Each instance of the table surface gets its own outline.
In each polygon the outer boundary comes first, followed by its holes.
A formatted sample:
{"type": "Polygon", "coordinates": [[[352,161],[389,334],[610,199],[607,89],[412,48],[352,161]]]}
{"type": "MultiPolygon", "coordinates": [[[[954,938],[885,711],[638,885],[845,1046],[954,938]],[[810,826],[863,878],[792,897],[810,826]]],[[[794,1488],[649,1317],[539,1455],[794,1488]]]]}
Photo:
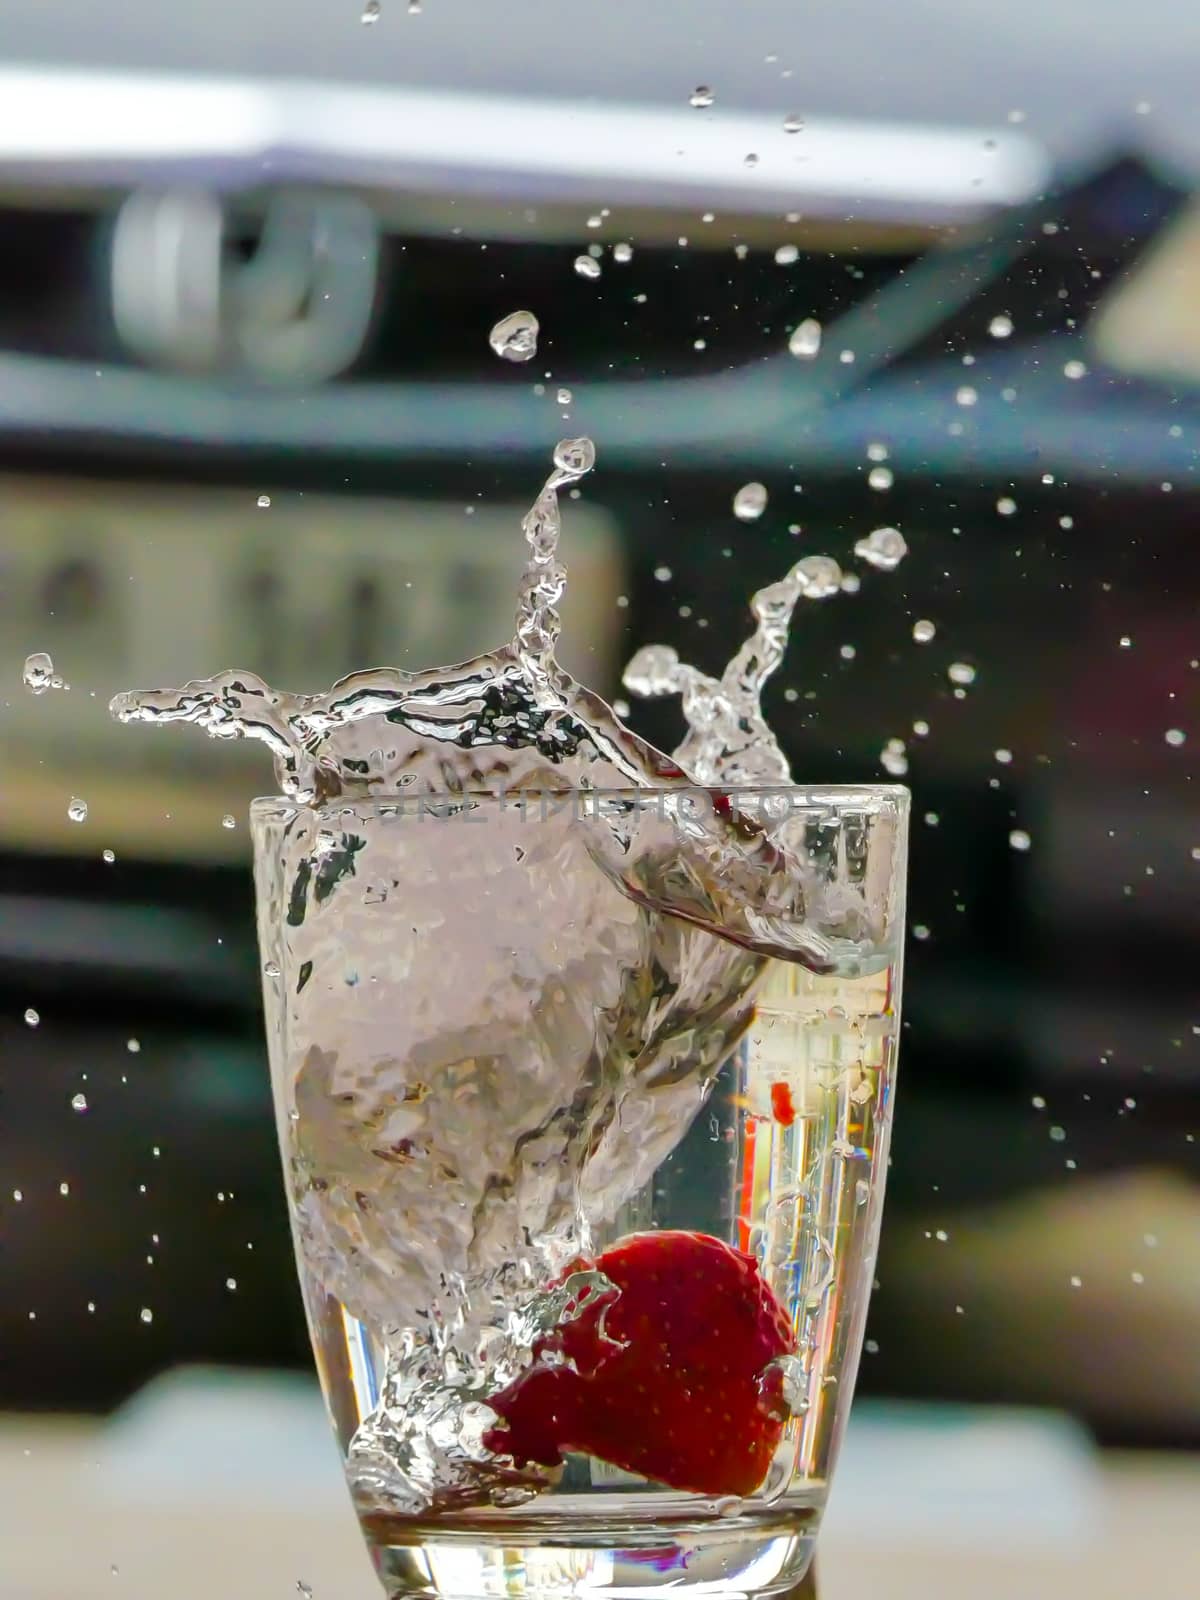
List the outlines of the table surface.
{"type": "MultiPolygon", "coordinates": [[[[287,1408],[265,1406],[259,1421],[294,1458],[293,1469],[269,1458],[253,1425],[227,1419],[253,1413],[255,1402],[233,1393],[228,1414],[210,1404],[204,1426],[193,1415],[197,1396],[183,1396],[193,1442],[162,1412],[146,1411],[117,1425],[72,1418],[0,1417],[0,1600],[288,1600],[303,1582],[315,1600],[378,1600],[379,1591],[364,1554],[332,1451],[322,1442],[315,1458],[306,1453],[324,1419],[305,1390],[314,1431],[292,1435],[287,1408]]],[[[1200,1457],[1046,1452],[1040,1466],[1036,1431],[969,1426],[908,1411],[876,1428],[869,1417],[849,1443],[819,1545],[820,1600],[925,1600],[956,1593],[978,1600],[1130,1600],[1196,1600],[1200,1506],[1200,1457]],[[1025,1513],[990,1470],[1007,1472],[1005,1437],[1018,1444],[1040,1503],[1050,1514],[1025,1513]],[[928,1464],[946,1462],[947,1479],[940,1488],[928,1464]],[[977,1454],[977,1470],[960,1447],[965,1439],[977,1454]],[[913,1464],[911,1473],[894,1469],[900,1456],[913,1464]]]]}

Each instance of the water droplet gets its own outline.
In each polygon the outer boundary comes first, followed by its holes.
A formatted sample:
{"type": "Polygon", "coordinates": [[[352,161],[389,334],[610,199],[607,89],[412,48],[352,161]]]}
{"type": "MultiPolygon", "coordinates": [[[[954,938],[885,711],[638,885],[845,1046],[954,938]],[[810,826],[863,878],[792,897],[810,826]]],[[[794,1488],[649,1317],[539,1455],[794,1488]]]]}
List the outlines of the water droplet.
{"type": "Polygon", "coordinates": [[[1086,365],[1080,360],[1074,359],[1066,362],[1063,368],[1064,376],[1071,380],[1078,380],[1084,377],[1087,371],[1086,365]]]}
{"type": "Polygon", "coordinates": [[[854,555],[880,570],[891,571],[896,568],[907,553],[908,547],[901,533],[895,527],[880,527],[857,541],[854,547],[854,555]]]}
{"type": "Polygon", "coordinates": [[[958,406],[968,408],[977,405],[978,393],[973,386],[963,385],[956,390],[955,399],[958,406]]]}
{"type": "Polygon", "coordinates": [[[783,128],[786,133],[793,134],[802,130],[804,126],[804,122],[802,117],[796,113],[792,113],[785,117],[783,124],[783,128]]]}
{"type": "Polygon", "coordinates": [[[915,923],[912,928],[913,937],[917,940],[923,942],[928,940],[930,936],[930,930],[928,926],[921,923],[915,923]]]}
{"type": "Polygon", "coordinates": [[[753,481],[745,484],[737,490],[733,498],[732,505],[734,514],[737,519],[744,522],[756,521],[765,511],[768,501],[768,491],[762,483],[753,481]]]}
{"type": "Polygon", "coordinates": [[[64,1181],[60,1182],[59,1189],[60,1196],[64,1197],[68,1197],[70,1193],[70,1187],[68,1182],[64,1181]]]}
{"type": "Polygon", "coordinates": [[[789,337],[788,348],[792,355],[800,359],[811,359],[817,356],[821,348],[822,326],[816,319],[809,318],[800,322],[793,330],[789,337]]]}
{"type": "Polygon", "coordinates": [[[557,403],[562,406],[569,406],[572,402],[573,398],[573,394],[571,389],[567,387],[561,387],[557,390],[556,397],[557,403]]]}
{"type": "Polygon", "coordinates": [[[129,1053],[134,1054],[140,1053],[141,1049],[140,1041],[135,1037],[130,1037],[126,1043],[126,1048],[129,1053]]]}
{"type": "Polygon", "coordinates": [[[939,826],[940,822],[940,817],[938,813],[933,811],[929,811],[924,814],[924,821],[926,825],[933,827],[939,826]]]}
{"type": "Polygon", "coordinates": [[[880,755],[880,764],[890,776],[902,777],[908,773],[908,762],[903,741],[895,740],[889,740],[880,755]]]}
{"type": "Polygon", "coordinates": [[[913,624],[912,637],[919,644],[925,644],[932,641],[936,633],[936,625],[928,619],[919,619],[913,624]]]}
{"type": "Polygon", "coordinates": [[[67,809],[67,815],[70,821],[80,823],[86,821],[88,814],[88,805],[81,797],[71,797],[67,809]]]}
{"type": "Polygon", "coordinates": [[[1012,319],[1004,314],[998,314],[991,319],[988,328],[989,334],[995,339],[1005,339],[1011,336],[1014,326],[1012,319]]]}
{"type": "Polygon", "coordinates": [[[1005,765],[1011,764],[1013,757],[1011,750],[1001,747],[994,750],[994,759],[999,763],[1005,765]]]}
{"type": "Polygon", "coordinates": [[[536,355],[539,330],[539,324],[535,315],[529,310],[517,310],[496,322],[489,335],[489,344],[494,353],[503,359],[517,363],[526,362],[536,355]]]}
{"type": "Polygon", "coordinates": [[[958,685],[967,686],[974,682],[977,676],[976,667],[966,662],[957,661],[950,664],[947,671],[948,676],[952,682],[958,685]]]}
{"type": "Polygon", "coordinates": [[[689,103],[691,107],[698,109],[706,109],[712,106],[715,98],[713,90],[707,85],[698,85],[689,96],[689,103]]]}
{"type": "Polygon", "coordinates": [[[40,695],[52,688],[61,686],[61,679],[56,683],[54,666],[51,656],[45,652],[33,652],[26,658],[23,666],[22,679],[25,688],[34,695],[40,695]]]}
{"type": "Polygon", "coordinates": [[[1131,1272],[1131,1280],[1134,1284],[1139,1285],[1144,1284],[1145,1280],[1144,1274],[1136,1270],[1131,1272]]]}
{"type": "Polygon", "coordinates": [[[111,848],[107,848],[102,851],[102,859],[107,864],[113,864],[116,859],[115,853],[111,848]]]}
{"type": "Polygon", "coordinates": [[[1001,515],[1006,516],[1011,516],[1016,512],[1017,508],[1016,501],[1011,497],[1005,496],[999,498],[996,503],[997,512],[1001,515]]]}
{"type": "Polygon", "coordinates": [[[864,1179],[857,1179],[855,1186],[855,1197],[856,1205],[860,1207],[866,1204],[870,1195],[870,1186],[868,1181],[864,1179]]]}
{"type": "Polygon", "coordinates": [[[774,253],[774,259],[777,264],[785,266],[794,264],[799,258],[799,248],[794,244],[787,243],[779,246],[774,253]]]}
{"type": "Polygon", "coordinates": [[[1168,745],[1176,748],[1182,746],[1186,740],[1186,734],[1183,730],[1176,728],[1171,728],[1165,731],[1164,738],[1168,745]]]}
{"type": "Polygon", "coordinates": [[[270,978],[278,978],[280,975],[280,969],[277,963],[273,961],[268,961],[263,968],[264,974],[270,978]]]}
{"type": "Polygon", "coordinates": [[[238,1285],[236,1277],[228,1277],[225,1281],[225,1286],[228,1291],[233,1292],[237,1290],[238,1285]]]}
{"type": "Polygon", "coordinates": [[[599,262],[589,255],[580,255],[574,259],[574,269],[577,275],[592,280],[598,279],[601,275],[601,266],[599,262]]]}
{"type": "Polygon", "coordinates": [[[654,569],[653,575],[656,580],[662,582],[669,582],[672,576],[672,569],[664,565],[660,565],[654,569]]]}
{"type": "Polygon", "coordinates": [[[1015,829],[1010,831],[1008,838],[1011,849],[1020,852],[1027,852],[1031,847],[1032,840],[1030,835],[1027,831],[1020,829],[1015,829]]]}
{"type": "Polygon", "coordinates": [[[24,1015],[24,1020],[27,1026],[31,1028],[36,1028],[40,1023],[40,1013],[35,1009],[31,1007],[25,1010],[24,1015]]]}
{"type": "Polygon", "coordinates": [[[880,492],[890,490],[894,482],[894,475],[892,470],[885,466],[876,466],[869,471],[867,480],[871,489],[880,492]]]}
{"type": "Polygon", "coordinates": [[[70,1103],[73,1110],[78,1113],[85,1113],[89,1109],[86,1097],[81,1091],[73,1096],[70,1103]]]}
{"type": "Polygon", "coordinates": [[[559,470],[575,476],[580,476],[592,470],[596,456],[594,443],[590,438],[584,437],[563,439],[556,444],[553,455],[554,464],[559,470]]]}
{"type": "Polygon", "coordinates": [[[1070,1278],[1070,1283],[1073,1288],[1082,1288],[1082,1277],[1073,1273],[1070,1278]]]}
{"type": "Polygon", "coordinates": [[[1040,1110],[1045,1109],[1047,1102],[1043,1096],[1034,1094],[1031,1098],[1031,1104],[1034,1109],[1040,1110]]]}
{"type": "Polygon", "coordinates": [[[366,0],[361,16],[362,24],[368,26],[375,24],[379,19],[381,12],[381,5],[380,0],[366,0]]]}
{"type": "Polygon", "coordinates": [[[262,493],[258,496],[256,502],[258,509],[268,509],[271,505],[271,498],[269,494],[262,493]]]}
{"type": "Polygon", "coordinates": [[[755,153],[751,152],[746,154],[744,158],[744,165],[749,168],[757,166],[759,162],[759,156],[755,153]]]}
{"type": "Polygon", "coordinates": [[[613,245],[612,252],[614,261],[620,264],[628,264],[633,258],[633,247],[627,242],[619,242],[613,245]]]}
{"type": "Polygon", "coordinates": [[[142,1307],[139,1314],[141,1322],[148,1325],[153,1322],[153,1313],[151,1309],[147,1307],[142,1307]]]}

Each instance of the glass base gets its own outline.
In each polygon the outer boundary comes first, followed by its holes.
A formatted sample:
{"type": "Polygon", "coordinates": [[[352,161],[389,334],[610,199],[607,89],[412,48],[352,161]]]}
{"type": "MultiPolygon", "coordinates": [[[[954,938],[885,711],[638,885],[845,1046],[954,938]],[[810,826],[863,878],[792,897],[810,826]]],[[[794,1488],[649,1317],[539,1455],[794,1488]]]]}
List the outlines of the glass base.
{"type": "Polygon", "coordinates": [[[790,1495],[774,1507],[753,1507],[708,1517],[664,1515],[660,1506],[651,1521],[638,1506],[639,1496],[613,1494],[600,1509],[592,1499],[572,1507],[573,1496],[554,1497],[541,1512],[459,1515],[422,1523],[410,1519],[369,1516],[362,1521],[370,1553],[389,1600],[599,1600],[633,1600],[669,1589],[673,1597],[718,1593],[723,1597],[772,1597],[796,1592],[811,1567],[822,1506],[790,1495]]]}

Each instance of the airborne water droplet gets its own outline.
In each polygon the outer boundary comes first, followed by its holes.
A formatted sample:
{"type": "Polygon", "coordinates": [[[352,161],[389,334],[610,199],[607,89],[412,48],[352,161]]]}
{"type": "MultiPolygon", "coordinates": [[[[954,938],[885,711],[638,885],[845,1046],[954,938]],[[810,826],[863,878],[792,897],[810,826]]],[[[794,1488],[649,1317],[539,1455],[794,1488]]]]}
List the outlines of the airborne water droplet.
{"type": "Polygon", "coordinates": [[[25,659],[22,676],[24,687],[32,694],[41,695],[54,686],[54,666],[51,656],[45,652],[33,652],[25,659]]]}
{"type": "Polygon", "coordinates": [[[366,0],[361,16],[361,24],[369,26],[377,22],[381,13],[381,0],[366,0]]]}
{"type": "Polygon", "coordinates": [[[757,520],[765,511],[768,501],[768,491],[761,482],[753,481],[745,484],[735,492],[732,504],[734,515],[739,521],[748,522],[757,520]]]}
{"type": "Polygon", "coordinates": [[[494,353],[503,359],[517,363],[528,361],[536,354],[539,326],[536,316],[529,310],[517,310],[496,322],[489,335],[489,344],[494,353]]]}
{"type": "Polygon", "coordinates": [[[794,264],[799,258],[799,248],[794,244],[788,243],[779,246],[774,253],[774,259],[777,264],[785,266],[794,264]]]}
{"type": "Polygon", "coordinates": [[[698,109],[707,109],[713,105],[715,96],[713,90],[707,85],[698,85],[689,96],[689,103],[691,107],[698,109]]]}
{"type": "Polygon", "coordinates": [[[894,482],[894,475],[891,469],[885,466],[877,466],[872,468],[868,474],[868,485],[872,489],[881,493],[891,489],[894,482]]]}
{"type": "Polygon", "coordinates": [[[783,124],[783,128],[786,133],[793,134],[802,130],[804,125],[803,118],[795,112],[785,117],[783,124]]]}
{"type": "Polygon", "coordinates": [[[556,399],[557,403],[562,406],[569,406],[572,402],[573,398],[573,394],[570,388],[566,387],[562,387],[557,390],[556,399]]]}
{"type": "Polygon", "coordinates": [[[947,670],[948,676],[953,683],[964,686],[972,684],[975,680],[977,673],[975,667],[968,663],[957,661],[950,664],[947,670]]]}
{"type": "Polygon", "coordinates": [[[990,320],[988,330],[990,335],[997,339],[1004,339],[1011,336],[1014,326],[1012,319],[1004,314],[998,314],[990,320]]]}
{"type": "Polygon", "coordinates": [[[80,823],[86,821],[88,814],[88,806],[86,801],[76,796],[70,799],[67,809],[67,816],[71,822],[80,823]]]}
{"type": "Polygon", "coordinates": [[[143,1307],[139,1313],[141,1322],[148,1325],[153,1322],[153,1311],[147,1307],[143,1307]]]}
{"type": "Polygon", "coordinates": [[[578,276],[592,280],[599,279],[602,270],[599,261],[588,255],[578,255],[574,261],[574,270],[578,276]]]}
{"type": "Polygon", "coordinates": [[[1019,852],[1027,852],[1031,847],[1032,840],[1030,835],[1026,830],[1015,829],[1009,832],[1009,843],[1011,848],[1019,852]]]}
{"type": "Polygon", "coordinates": [[[754,167],[758,165],[759,161],[759,156],[754,151],[746,154],[743,164],[747,167],[754,167]]]}
{"type": "Polygon", "coordinates": [[[221,826],[226,829],[233,830],[236,826],[236,818],[231,814],[227,813],[222,816],[221,822],[221,826]]]}
{"type": "Polygon", "coordinates": [[[928,619],[919,619],[913,624],[912,635],[915,642],[922,644],[932,641],[936,633],[936,625],[928,619]]]}
{"type": "Polygon", "coordinates": [[[31,1007],[26,1009],[24,1013],[24,1022],[31,1028],[36,1028],[40,1022],[40,1015],[37,1010],[31,1007]]]}
{"type": "Polygon", "coordinates": [[[1186,742],[1186,735],[1183,730],[1176,728],[1167,729],[1164,736],[1167,745],[1178,748],[1186,742]]]}
{"type": "Polygon", "coordinates": [[[263,493],[258,496],[256,502],[258,509],[268,509],[271,505],[271,498],[269,494],[263,493]]]}
{"type": "Polygon", "coordinates": [[[800,359],[811,359],[817,356],[821,348],[822,330],[820,322],[815,319],[809,318],[800,322],[792,332],[788,341],[789,353],[800,359]]]}
{"type": "Polygon", "coordinates": [[[105,848],[102,852],[102,859],[106,864],[110,864],[114,863],[116,859],[115,852],[110,848],[105,848]]]}
{"type": "Polygon", "coordinates": [[[973,386],[965,385],[958,388],[955,395],[956,403],[961,407],[968,408],[976,405],[978,398],[978,392],[973,386]]]}
{"type": "Polygon", "coordinates": [[[73,1110],[78,1113],[85,1113],[89,1108],[86,1096],[80,1091],[73,1096],[70,1103],[73,1110]]]}
{"type": "Polygon", "coordinates": [[[901,533],[895,527],[880,527],[857,541],[854,547],[854,555],[880,570],[893,571],[907,553],[908,547],[901,533]]]}
{"type": "Polygon", "coordinates": [[[633,247],[627,242],[622,241],[614,244],[612,248],[612,254],[614,261],[620,264],[626,264],[632,260],[633,254],[633,247]]]}

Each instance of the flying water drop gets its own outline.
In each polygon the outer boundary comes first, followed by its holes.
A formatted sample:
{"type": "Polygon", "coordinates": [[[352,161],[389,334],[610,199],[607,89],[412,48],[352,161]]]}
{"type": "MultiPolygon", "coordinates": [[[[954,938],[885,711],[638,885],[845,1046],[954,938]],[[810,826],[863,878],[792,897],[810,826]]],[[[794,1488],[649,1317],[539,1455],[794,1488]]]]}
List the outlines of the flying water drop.
{"type": "Polygon", "coordinates": [[[597,280],[601,275],[602,268],[599,261],[589,255],[578,255],[574,261],[574,270],[578,276],[591,280],[597,280]]]}
{"type": "Polygon", "coordinates": [[[22,680],[25,688],[34,695],[40,695],[52,688],[61,686],[61,679],[56,682],[53,661],[47,652],[34,652],[27,657],[23,667],[22,680]]]}
{"type": "Polygon", "coordinates": [[[768,502],[768,491],[761,482],[753,481],[745,484],[735,492],[732,504],[735,517],[740,521],[749,522],[758,520],[765,510],[768,502]]]}
{"type": "Polygon", "coordinates": [[[79,797],[71,797],[67,809],[67,815],[69,820],[75,823],[81,823],[87,820],[88,812],[88,806],[86,801],[79,797]]]}
{"type": "Polygon", "coordinates": [[[707,85],[698,85],[689,96],[689,103],[692,108],[699,109],[706,109],[712,107],[715,97],[712,88],[707,85]]]}
{"type": "Polygon", "coordinates": [[[813,359],[818,355],[821,347],[822,329],[820,322],[815,319],[809,318],[800,322],[789,336],[788,347],[790,354],[799,359],[813,359]]]}
{"type": "Polygon", "coordinates": [[[908,547],[901,533],[895,527],[880,527],[857,541],[854,547],[854,555],[880,570],[893,571],[908,552],[908,547]]]}
{"type": "Polygon", "coordinates": [[[536,355],[539,330],[539,324],[535,315],[529,310],[518,310],[496,322],[489,335],[489,344],[494,353],[503,359],[516,363],[526,362],[536,355]]]}
{"type": "Polygon", "coordinates": [[[802,117],[796,113],[792,113],[785,117],[783,124],[784,132],[790,134],[795,134],[802,130],[804,126],[804,122],[802,117]]]}
{"type": "Polygon", "coordinates": [[[914,624],[912,630],[912,637],[917,644],[925,644],[931,642],[936,633],[936,625],[928,619],[919,619],[914,624]]]}

